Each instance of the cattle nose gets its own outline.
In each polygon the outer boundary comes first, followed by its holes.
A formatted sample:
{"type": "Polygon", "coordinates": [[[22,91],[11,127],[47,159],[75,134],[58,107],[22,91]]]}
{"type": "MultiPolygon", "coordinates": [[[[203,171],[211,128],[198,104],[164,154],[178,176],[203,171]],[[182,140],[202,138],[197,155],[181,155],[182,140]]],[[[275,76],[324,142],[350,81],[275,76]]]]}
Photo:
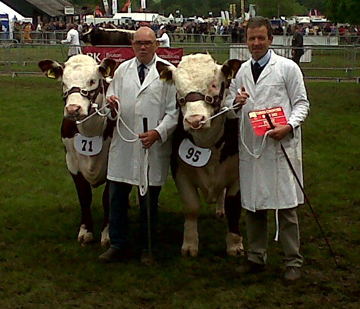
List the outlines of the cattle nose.
{"type": "Polygon", "coordinates": [[[80,106],[78,105],[70,104],[72,105],[67,105],[66,107],[66,111],[69,116],[75,116],[79,114],[80,106]]]}
{"type": "Polygon", "coordinates": [[[185,119],[185,120],[189,125],[192,129],[200,129],[202,126],[203,125],[202,121],[205,120],[205,116],[201,115],[194,115],[185,119]]]}

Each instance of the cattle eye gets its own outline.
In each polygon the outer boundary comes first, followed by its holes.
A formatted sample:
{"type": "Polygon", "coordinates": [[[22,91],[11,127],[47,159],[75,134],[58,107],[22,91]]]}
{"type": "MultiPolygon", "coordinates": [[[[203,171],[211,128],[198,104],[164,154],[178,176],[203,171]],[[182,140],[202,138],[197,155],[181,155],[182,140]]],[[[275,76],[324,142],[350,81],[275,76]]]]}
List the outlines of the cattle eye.
{"type": "Polygon", "coordinates": [[[206,95],[204,100],[209,104],[213,104],[214,100],[214,98],[210,96],[206,95]]]}
{"type": "Polygon", "coordinates": [[[93,80],[90,80],[90,86],[94,85],[95,84],[95,80],[91,79],[93,80]]]}
{"type": "Polygon", "coordinates": [[[179,104],[181,105],[185,105],[186,101],[184,97],[183,97],[179,99],[179,104]]]}
{"type": "Polygon", "coordinates": [[[83,89],[81,89],[80,92],[81,95],[85,97],[88,96],[88,91],[83,89]]]}
{"type": "Polygon", "coordinates": [[[216,88],[218,87],[214,84],[213,83],[212,88],[216,88]]]}

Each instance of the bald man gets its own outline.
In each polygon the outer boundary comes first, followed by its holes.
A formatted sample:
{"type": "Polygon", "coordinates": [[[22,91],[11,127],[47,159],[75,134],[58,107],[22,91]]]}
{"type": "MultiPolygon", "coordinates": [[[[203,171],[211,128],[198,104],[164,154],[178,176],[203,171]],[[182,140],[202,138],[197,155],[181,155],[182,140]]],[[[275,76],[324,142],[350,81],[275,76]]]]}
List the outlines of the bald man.
{"type": "MultiPolygon", "coordinates": [[[[151,213],[150,217],[152,248],[157,245],[155,231],[157,216],[158,200],[162,185],[166,182],[169,167],[171,148],[171,136],[177,124],[178,116],[175,97],[176,93],[175,86],[161,81],[156,66],[156,62],[162,62],[168,65],[172,65],[155,54],[159,44],[152,29],[142,26],[135,34],[132,43],[132,47],[135,53],[135,57],[121,64],[115,73],[106,95],[111,111],[111,118],[116,117],[116,110],[120,107],[122,119],[131,130],[137,134],[138,138],[134,137],[123,124],[119,123],[120,136],[116,127],[114,130],[110,148],[108,170],[107,175],[110,187],[110,237],[111,247],[98,258],[104,262],[111,262],[126,258],[129,254],[130,244],[128,215],[129,203],[129,195],[133,186],[139,186],[143,184],[144,178],[144,148],[148,149],[149,159],[149,171],[148,175],[150,204],[151,213]],[[148,119],[148,131],[144,133],[143,122],[144,117],[148,119]],[[125,139],[136,140],[133,142],[125,141],[125,139]]],[[[153,255],[149,256],[149,251],[148,234],[147,208],[145,198],[139,195],[140,209],[140,230],[141,262],[147,264],[152,262],[153,255]]]]}

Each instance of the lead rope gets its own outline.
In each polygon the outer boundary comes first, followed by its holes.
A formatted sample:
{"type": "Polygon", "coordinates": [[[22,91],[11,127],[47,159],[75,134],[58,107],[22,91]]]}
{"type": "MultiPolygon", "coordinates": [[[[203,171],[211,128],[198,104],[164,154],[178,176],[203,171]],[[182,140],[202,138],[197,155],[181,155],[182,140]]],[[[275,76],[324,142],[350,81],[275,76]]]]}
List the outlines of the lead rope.
{"type": "MultiPolygon", "coordinates": [[[[117,105],[117,110],[115,110],[116,116],[116,128],[120,138],[126,142],[131,143],[135,142],[139,140],[139,135],[132,131],[129,127],[124,121],[121,116],[120,103],[117,99],[116,101],[117,105]],[[120,129],[120,121],[124,126],[131,134],[136,137],[133,139],[127,139],[121,134],[120,129]]],[[[148,156],[149,158],[148,149],[145,149],[144,161],[142,167],[143,165],[143,170],[140,174],[141,178],[139,188],[140,195],[143,196],[147,193],[148,189],[148,180],[147,176],[149,164],[148,156]]],[[[110,110],[105,113],[100,112],[109,106],[109,105],[106,101],[105,95],[103,97],[103,106],[99,109],[97,103],[91,103],[91,107],[95,109],[95,112],[91,114],[87,117],[82,120],[76,122],[77,126],[83,123],[91,118],[96,115],[103,117],[105,117],[109,115],[111,111],[110,110]]],[[[104,94],[106,93],[103,91],[104,94]]]]}
{"type": "MultiPolygon", "coordinates": [[[[132,131],[129,127],[124,121],[121,116],[120,103],[117,99],[116,101],[117,105],[117,110],[115,110],[116,116],[116,128],[119,135],[122,140],[126,142],[131,143],[135,142],[139,140],[139,134],[136,133],[132,131]],[[131,134],[136,137],[133,139],[127,139],[121,134],[120,129],[120,121],[123,125],[128,131],[131,134]]],[[[141,196],[145,196],[148,190],[148,176],[147,178],[149,167],[149,161],[148,157],[149,157],[148,149],[146,148],[145,150],[144,159],[140,174],[140,177],[139,192],[141,196]]]]}
{"type": "Polygon", "coordinates": [[[101,111],[106,108],[109,104],[106,103],[105,92],[105,90],[103,80],[101,80],[101,84],[103,92],[103,95],[102,106],[99,110],[99,104],[95,102],[91,102],[91,108],[95,108],[95,112],[91,114],[82,120],[76,121],[77,126],[78,125],[81,124],[85,122],[91,118],[96,115],[98,115],[101,117],[107,117],[110,112],[110,111],[107,112],[103,114],[101,111]]]}

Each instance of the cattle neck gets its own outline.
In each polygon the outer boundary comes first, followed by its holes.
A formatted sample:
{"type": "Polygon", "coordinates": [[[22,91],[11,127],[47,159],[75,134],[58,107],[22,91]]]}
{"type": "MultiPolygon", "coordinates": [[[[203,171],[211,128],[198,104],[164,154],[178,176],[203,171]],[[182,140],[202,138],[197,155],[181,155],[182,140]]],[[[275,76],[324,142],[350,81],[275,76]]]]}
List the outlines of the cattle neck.
{"type": "Polygon", "coordinates": [[[226,118],[223,114],[222,116],[215,118],[212,122],[210,127],[205,129],[201,129],[192,131],[189,132],[195,145],[196,145],[203,148],[219,148],[224,134],[224,127],[226,118]]]}
{"type": "MultiPolygon", "coordinates": [[[[102,135],[107,125],[107,117],[99,115],[95,110],[94,113],[90,114],[90,116],[95,115],[94,117],[87,118],[87,120],[80,123],[77,123],[77,127],[81,135],[89,137],[100,136],[102,135]]],[[[102,94],[101,96],[98,97],[102,97],[102,94]]]]}

